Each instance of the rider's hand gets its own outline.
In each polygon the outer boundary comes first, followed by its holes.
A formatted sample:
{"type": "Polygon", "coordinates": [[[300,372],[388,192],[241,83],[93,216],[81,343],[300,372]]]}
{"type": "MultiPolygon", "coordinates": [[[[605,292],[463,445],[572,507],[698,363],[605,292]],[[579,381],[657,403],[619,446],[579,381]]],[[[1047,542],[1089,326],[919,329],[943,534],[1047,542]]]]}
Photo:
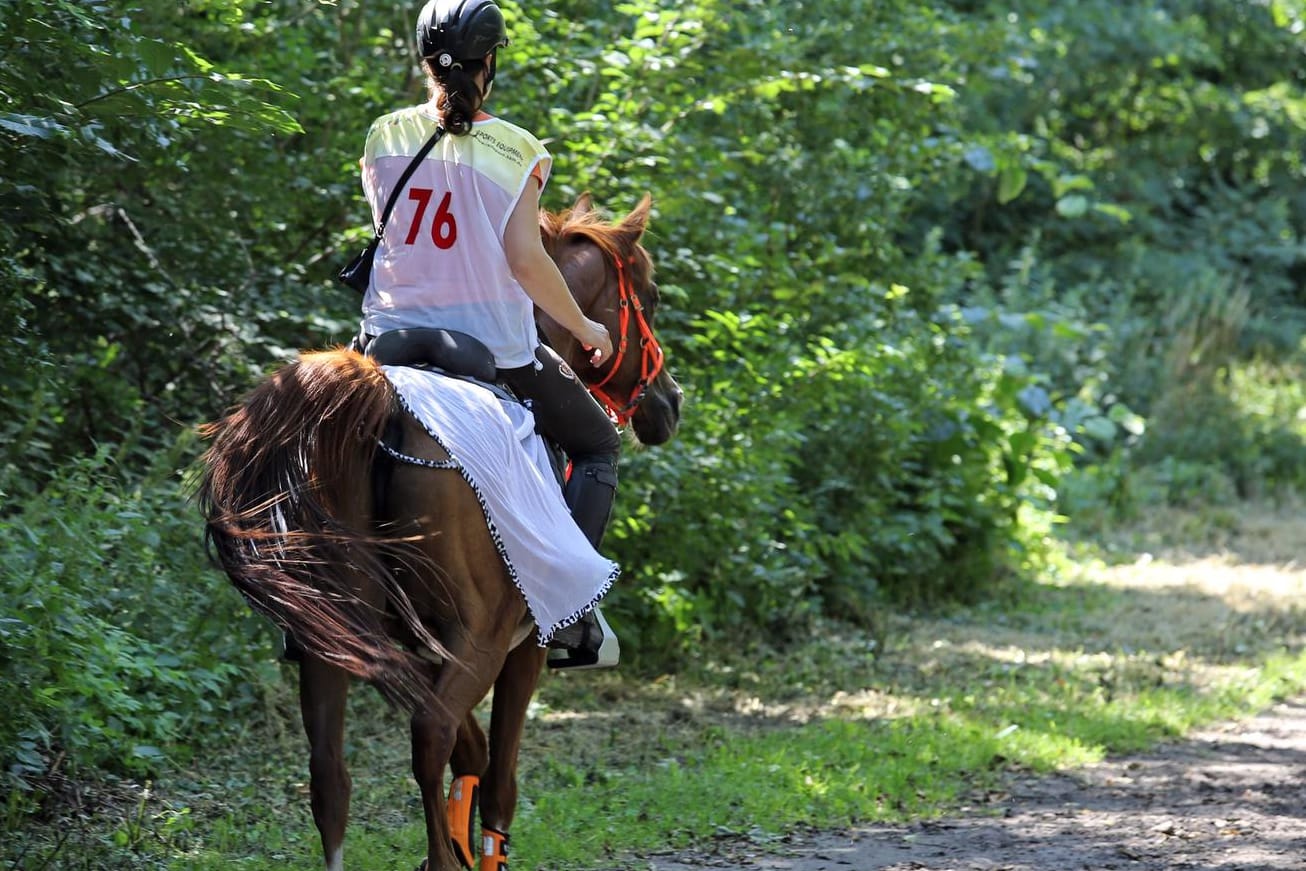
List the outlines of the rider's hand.
{"type": "Polygon", "coordinates": [[[602,324],[586,318],[584,328],[574,334],[576,338],[586,351],[591,351],[590,362],[592,366],[598,366],[612,356],[612,344],[606,327],[602,324]]]}

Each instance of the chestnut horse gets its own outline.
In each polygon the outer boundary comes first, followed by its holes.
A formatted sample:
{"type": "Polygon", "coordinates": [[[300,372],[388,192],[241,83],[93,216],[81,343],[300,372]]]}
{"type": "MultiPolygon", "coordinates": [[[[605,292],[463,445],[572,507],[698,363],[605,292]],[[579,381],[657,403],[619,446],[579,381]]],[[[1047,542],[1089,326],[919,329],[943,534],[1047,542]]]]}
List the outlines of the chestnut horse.
{"type": "MultiPolygon", "coordinates": [[[[351,350],[306,353],[259,384],[229,416],[203,429],[211,440],[199,492],[210,542],[223,569],[253,607],[272,618],[305,649],[300,669],[301,708],[310,750],[311,804],[328,871],[341,871],[350,789],[343,748],[346,699],[351,677],[363,678],[411,714],[412,768],[423,798],[428,841],[424,867],[445,871],[480,860],[482,870],[506,868],[506,837],[515,811],[517,758],[525,716],[546,656],[530,634],[531,617],[501,558],[474,492],[458,472],[437,466],[450,457],[400,405],[377,362],[351,350]],[[488,741],[473,712],[494,688],[488,741]],[[430,463],[395,462],[377,448],[382,441],[402,444],[402,454],[430,463]],[[472,795],[478,792],[483,839],[471,832],[472,795]],[[447,766],[454,778],[447,804],[443,784],[447,766]]],[[[615,224],[598,219],[587,196],[563,214],[540,213],[544,243],[586,315],[607,325],[614,344],[613,360],[595,369],[573,338],[542,314],[538,324],[550,343],[589,384],[617,421],[630,423],[638,440],[651,446],[671,439],[678,423],[682,393],[663,365],[652,323],[658,297],[650,260],[640,243],[649,212],[649,198],[615,224]]]]}

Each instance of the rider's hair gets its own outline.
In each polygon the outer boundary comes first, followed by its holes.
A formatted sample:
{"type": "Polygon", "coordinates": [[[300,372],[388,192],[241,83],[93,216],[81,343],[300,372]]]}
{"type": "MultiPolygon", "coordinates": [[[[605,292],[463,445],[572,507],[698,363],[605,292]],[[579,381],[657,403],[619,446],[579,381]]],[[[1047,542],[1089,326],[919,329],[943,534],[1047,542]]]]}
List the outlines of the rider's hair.
{"type": "Polygon", "coordinates": [[[473,119],[482,106],[485,96],[477,82],[477,75],[487,68],[482,60],[461,60],[447,69],[440,69],[437,64],[428,59],[423,62],[427,75],[428,90],[435,103],[441,125],[449,134],[464,135],[471,131],[473,119]]]}

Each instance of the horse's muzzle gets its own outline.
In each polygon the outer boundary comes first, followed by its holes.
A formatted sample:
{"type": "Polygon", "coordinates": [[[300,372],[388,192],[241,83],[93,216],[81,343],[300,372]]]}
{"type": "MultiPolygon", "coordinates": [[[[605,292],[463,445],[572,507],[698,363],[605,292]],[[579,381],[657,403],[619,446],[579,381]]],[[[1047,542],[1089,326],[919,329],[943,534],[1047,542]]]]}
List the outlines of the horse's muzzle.
{"type": "Polygon", "coordinates": [[[631,422],[635,435],[641,443],[647,446],[657,446],[668,442],[674,435],[678,427],[684,395],[682,389],[671,375],[663,370],[654,381],[635,410],[631,422]]]}

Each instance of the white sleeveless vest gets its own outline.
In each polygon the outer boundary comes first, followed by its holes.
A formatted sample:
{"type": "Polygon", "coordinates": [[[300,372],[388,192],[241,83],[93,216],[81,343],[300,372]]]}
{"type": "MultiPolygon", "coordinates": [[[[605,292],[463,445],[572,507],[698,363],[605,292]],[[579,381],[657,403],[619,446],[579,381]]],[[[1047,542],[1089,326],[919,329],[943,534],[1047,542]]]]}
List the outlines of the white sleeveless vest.
{"type": "MultiPolygon", "coordinates": [[[[482,116],[467,136],[444,135],[429,152],[398,197],[376,255],[370,285],[363,302],[363,330],[372,335],[400,328],[439,327],[462,331],[479,339],[490,348],[500,369],[533,365],[538,340],[532,303],[510,272],[502,240],[507,221],[532,176],[546,182],[552,159],[533,135],[501,119],[482,116]]],[[[375,120],[368,134],[361,163],[363,188],[376,222],[396,182],[437,126],[427,106],[402,109],[375,120]]]]}

